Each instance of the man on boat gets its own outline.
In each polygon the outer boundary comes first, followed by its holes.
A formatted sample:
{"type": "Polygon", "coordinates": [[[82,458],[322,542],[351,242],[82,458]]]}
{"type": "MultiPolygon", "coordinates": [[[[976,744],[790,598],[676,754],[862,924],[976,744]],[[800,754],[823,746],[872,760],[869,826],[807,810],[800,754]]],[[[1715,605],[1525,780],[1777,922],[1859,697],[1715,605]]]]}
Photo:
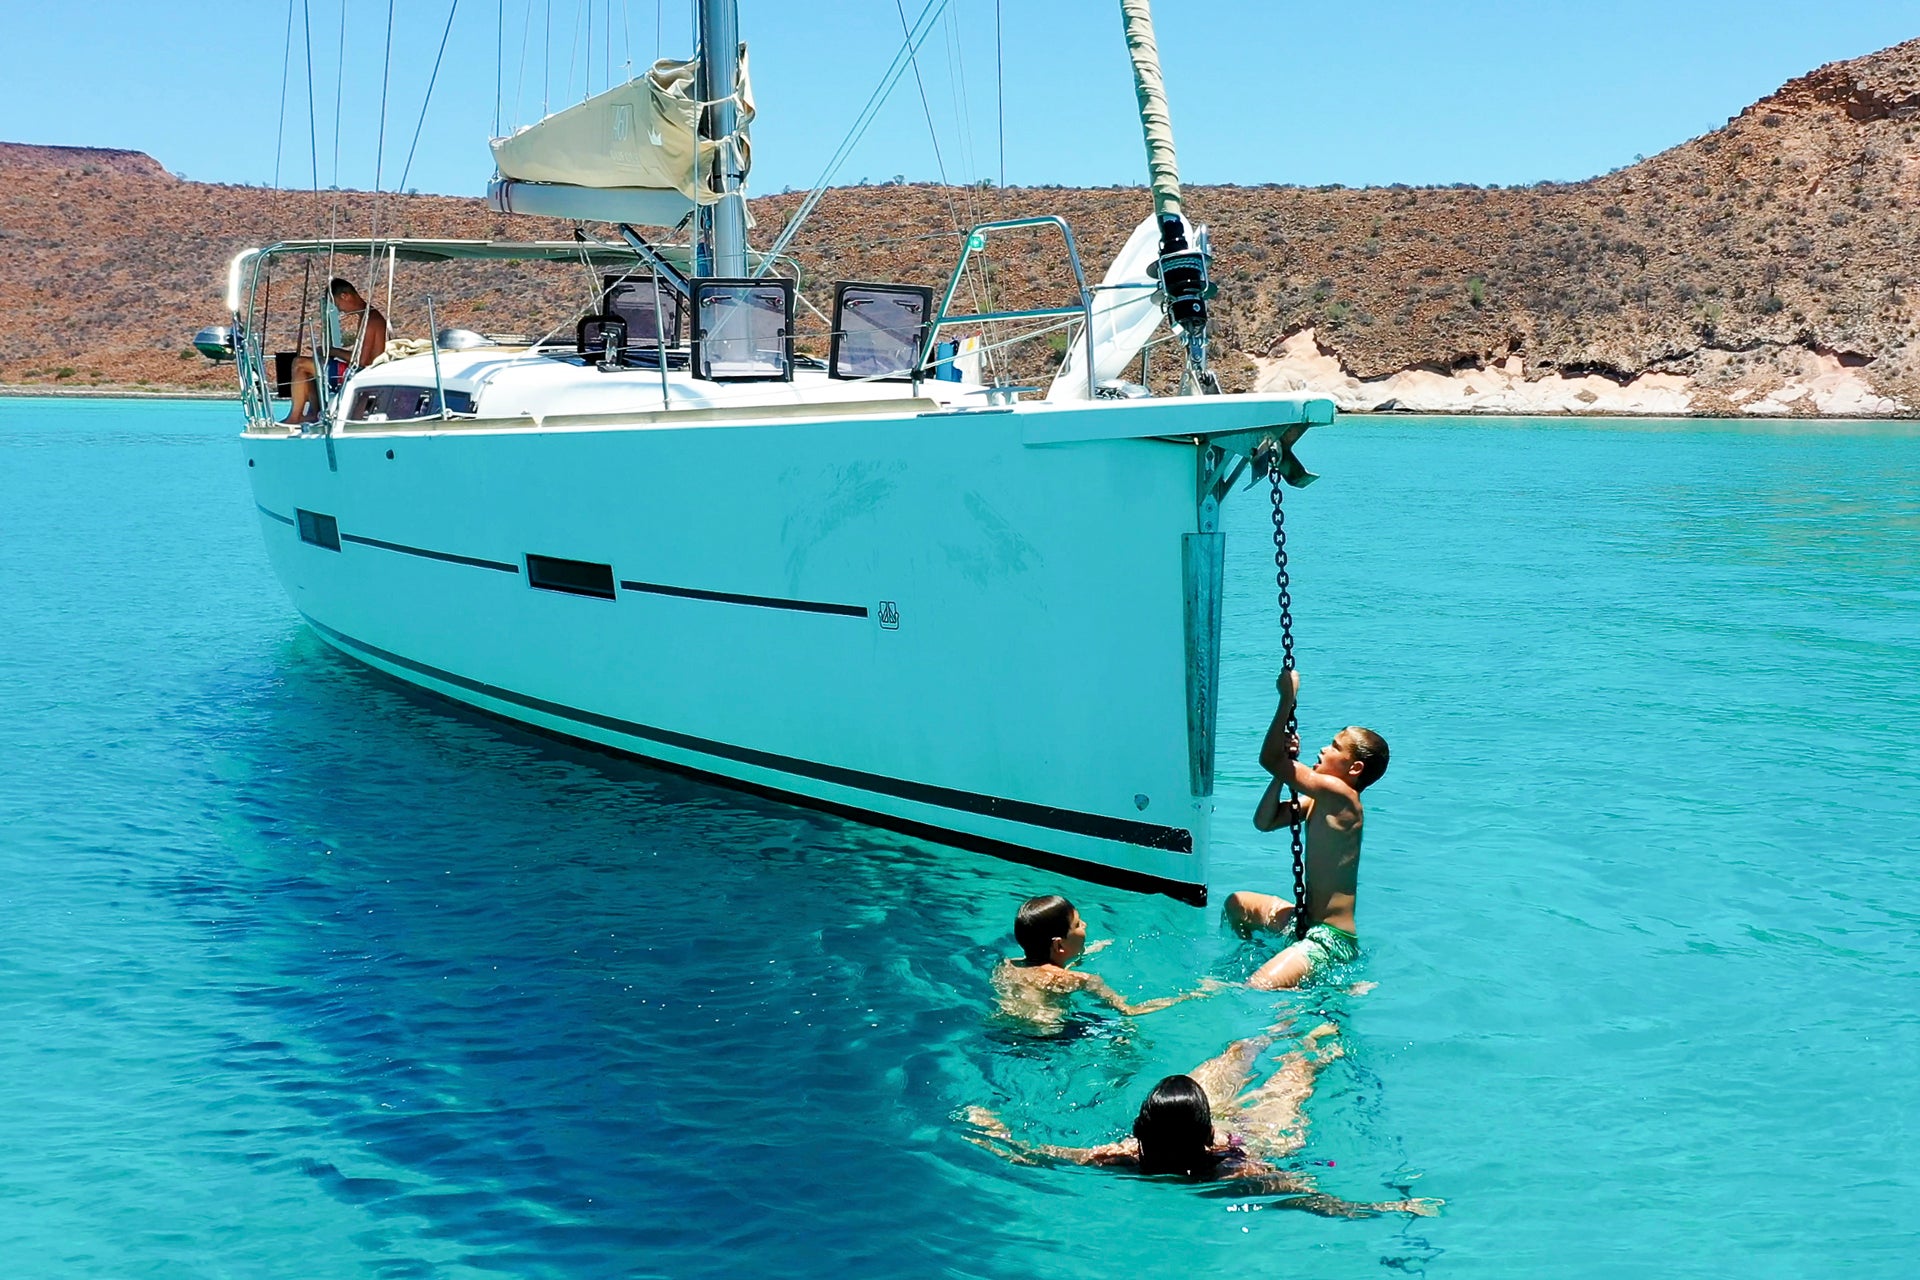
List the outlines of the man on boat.
{"type": "MultiPolygon", "coordinates": [[[[1249,981],[1256,989],[1292,989],[1358,956],[1354,910],[1364,814],[1360,793],[1386,772],[1389,756],[1386,742],[1373,731],[1353,725],[1341,730],[1310,769],[1298,760],[1299,742],[1287,729],[1297,701],[1299,674],[1290,668],[1279,676],[1280,702],[1262,747],[1259,762],[1274,778],[1257,805],[1254,823],[1262,832],[1306,822],[1304,866],[1308,927],[1304,935],[1260,967],[1249,981]],[[1284,787],[1293,787],[1298,802],[1282,799],[1284,787]]],[[[1242,891],[1229,896],[1225,909],[1226,920],[1244,936],[1258,930],[1291,933],[1294,929],[1295,902],[1275,896],[1242,891]]]]}
{"type": "MultiPolygon", "coordinates": [[[[332,348],[328,360],[329,389],[336,390],[349,370],[364,367],[385,352],[388,338],[388,325],[384,315],[369,304],[347,280],[336,277],[329,282],[329,293],[335,308],[342,318],[359,317],[358,329],[350,345],[332,348]]],[[[291,405],[288,417],[281,422],[291,425],[317,420],[320,410],[315,363],[309,355],[301,354],[293,361],[291,381],[291,405]]]]}

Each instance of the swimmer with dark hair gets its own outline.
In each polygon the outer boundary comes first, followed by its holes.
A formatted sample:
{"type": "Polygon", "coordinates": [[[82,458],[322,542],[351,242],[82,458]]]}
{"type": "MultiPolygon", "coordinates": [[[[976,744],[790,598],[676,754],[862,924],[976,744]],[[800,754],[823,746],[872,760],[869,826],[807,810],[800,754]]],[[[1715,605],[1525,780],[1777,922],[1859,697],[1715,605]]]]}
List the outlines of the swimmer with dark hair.
{"type": "Polygon", "coordinates": [[[1102,945],[1088,948],[1086,923],[1068,900],[1055,894],[1028,899],[1017,911],[1013,934],[1024,955],[997,965],[992,979],[1003,1015],[1049,1029],[1059,1026],[1074,995],[1084,993],[1129,1016],[1151,1013],[1210,992],[1224,984],[1209,980],[1192,992],[1132,1004],[1097,976],[1070,968],[1077,959],[1102,945]]]}
{"type": "Polygon", "coordinates": [[[1016,1138],[1001,1119],[982,1107],[969,1108],[965,1116],[977,1144],[1015,1163],[1057,1162],[1209,1182],[1232,1181],[1252,1193],[1285,1196],[1279,1205],[1332,1217],[1366,1217],[1390,1212],[1430,1217],[1441,1206],[1439,1200],[1415,1199],[1376,1203],[1354,1203],[1316,1190],[1306,1177],[1279,1169],[1277,1162],[1304,1146],[1307,1126],[1302,1107],[1323,1067],[1342,1055],[1338,1043],[1320,1044],[1336,1031],[1332,1024],[1321,1024],[1303,1039],[1299,1048],[1285,1054],[1271,1076],[1256,1088],[1246,1090],[1256,1058],[1273,1042],[1271,1036],[1238,1041],[1190,1073],[1163,1078],[1141,1106],[1130,1136],[1089,1149],[1032,1143],[1016,1138]]]}

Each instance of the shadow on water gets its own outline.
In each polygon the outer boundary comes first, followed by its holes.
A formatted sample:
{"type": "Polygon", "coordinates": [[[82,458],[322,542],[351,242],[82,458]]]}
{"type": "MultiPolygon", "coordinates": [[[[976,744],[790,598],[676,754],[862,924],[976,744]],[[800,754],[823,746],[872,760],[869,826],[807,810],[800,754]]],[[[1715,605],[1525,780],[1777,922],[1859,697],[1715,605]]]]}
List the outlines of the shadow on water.
{"type": "Polygon", "coordinates": [[[347,1153],[319,1158],[266,1141],[247,1160],[297,1163],[338,1197],[399,1226],[414,1219],[498,1262],[523,1252],[561,1270],[666,1255],[739,1258],[809,1240],[887,1239],[900,1266],[950,1266],[939,1232],[919,1242],[883,1228],[897,1221],[964,1222],[978,1248],[996,1217],[990,1198],[946,1168],[950,1133],[925,1121],[951,1111],[954,1066],[983,1035],[984,946],[1019,887],[1000,866],[524,732],[369,673],[302,632],[231,719],[227,863],[180,875],[171,888],[247,965],[233,995],[264,1032],[231,1037],[231,1060],[313,1114],[331,1140],[298,1143],[347,1153]],[[819,1173],[830,1165],[859,1169],[859,1190],[819,1173]]]}
{"type": "MultiPolygon", "coordinates": [[[[1066,1036],[1033,1037],[990,1017],[988,971],[1003,953],[1013,905],[1031,893],[1059,887],[1122,940],[1101,957],[1103,972],[1181,976],[1256,963],[1189,907],[1127,896],[1118,930],[1096,887],[1046,881],[1027,869],[941,848],[533,734],[371,673],[299,631],[241,692],[208,691],[225,700],[223,862],[177,873],[167,888],[233,958],[237,1028],[225,1038],[222,1065],[312,1117],[306,1130],[236,1134],[235,1156],[265,1171],[298,1171],[372,1221],[367,1246],[402,1270],[449,1248],[475,1264],[565,1275],[650,1264],[688,1275],[723,1257],[734,1267],[1046,1274],[1075,1256],[1047,1239],[1055,1189],[1108,1215],[1125,1203],[1099,1174],[1056,1189],[965,1144],[954,1113],[977,1100],[1088,1142],[1122,1129],[1148,1086],[1271,1016],[1271,1004],[1209,1008],[1205,1018],[1138,1020],[1076,1014],[1066,1036]]],[[[1378,1088],[1332,1088],[1326,1124],[1347,1129],[1377,1109],[1378,1088]]],[[[1325,1000],[1299,1017],[1340,1016],[1325,1000]]]]}

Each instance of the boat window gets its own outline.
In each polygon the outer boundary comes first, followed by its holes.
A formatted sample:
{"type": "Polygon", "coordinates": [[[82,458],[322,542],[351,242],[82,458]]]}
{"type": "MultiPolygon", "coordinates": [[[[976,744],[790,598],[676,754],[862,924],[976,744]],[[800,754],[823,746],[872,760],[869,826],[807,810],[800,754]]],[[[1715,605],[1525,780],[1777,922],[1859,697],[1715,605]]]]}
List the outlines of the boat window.
{"type": "Polygon", "coordinates": [[[896,381],[910,380],[926,339],[926,328],[932,304],[932,290],[927,287],[841,282],[835,288],[828,376],[838,379],[860,379],[896,381]]]}
{"type": "MultiPolygon", "coordinates": [[[[348,420],[367,422],[402,421],[438,416],[439,408],[434,389],[430,387],[388,385],[356,388],[349,407],[348,420]]],[[[444,395],[450,413],[473,413],[473,399],[471,393],[450,389],[444,395]]]]}
{"type": "Polygon", "coordinates": [[[785,279],[742,280],[710,279],[693,282],[693,357],[696,376],[716,380],[791,380],[793,368],[793,282],[785,279]]]}
{"type": "Polygon", "coordinates": [[[296,516],[299,535],[302,541],[337,552],[341,549],[336,520],[333,516],[296,508],[296,516]]]}
{"type": "Polygon", "coordinates": [[[605,599],[615,599],[614,576],[610,565],[529,554],[526,559],[529,582],[534,588],[605,599]]]}
{"type": "Polygon", "coordinates": [[[653,275],[605,278],[602,307],[603,314],[619,317],[627,323],[627,349],[645,348],[650,350],[660,346],[660,332],[664,327],[667,347],[679,345],[683,329],[684,303],[680,295],[667,285],[658,283],[653,275]]]}

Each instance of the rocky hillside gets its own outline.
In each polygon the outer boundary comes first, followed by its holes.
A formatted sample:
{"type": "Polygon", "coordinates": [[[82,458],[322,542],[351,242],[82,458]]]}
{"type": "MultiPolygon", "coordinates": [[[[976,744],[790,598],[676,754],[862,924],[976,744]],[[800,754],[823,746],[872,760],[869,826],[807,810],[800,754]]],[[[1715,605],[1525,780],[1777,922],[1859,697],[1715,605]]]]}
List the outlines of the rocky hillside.
{"type": "MultiPolygon", "coordinates": [[[[1896,413],[1920,403],[1920,39],[1796,79],[1710,133],[1612,174],[1577,183],[1511,188],[1377,188],[1209,187],[1189,191],[1190,210],[1213,225],[1220,293],[1217,316],[1231,384],[1329,389],[1351,407],[1598,409],[1715,413],[1896,413]]],[[[142,155],[91,149],[0,146],[8,193],[0,220],[0,383],[224,386],[225,377],[182,348],[197,325],[217,321],[223,263],[237,248],[290,235],[365,234],[377,212],[383,229],[438,236],[553,236],[563,229],[490,215],[477,200],[292,192],[180,182],[142,155]]],[[[1071,223],[1095,272],[1149,207],[1143,190],[960,190],[912,185],[839,189],[827,196],[807,233],[802,277],[943,281],[955,251],[954,227],[976,218],[1060,211],[1071,223]]],[[[447,321],[491,329],[557,322],[586,295],[584,279],[536,287],[531,273],[499,269],[480,279],[420,278],[395,301],[396,328],[420,332],[419,295],[432,291],[447,321]]],[[[1055,246],[1037,236],[1001,252],[984,287],[1005,298],[1061,288],[1055,246]]],[[[757,239],[768,239],[800,197],[756,200],[757,239]]]]}

